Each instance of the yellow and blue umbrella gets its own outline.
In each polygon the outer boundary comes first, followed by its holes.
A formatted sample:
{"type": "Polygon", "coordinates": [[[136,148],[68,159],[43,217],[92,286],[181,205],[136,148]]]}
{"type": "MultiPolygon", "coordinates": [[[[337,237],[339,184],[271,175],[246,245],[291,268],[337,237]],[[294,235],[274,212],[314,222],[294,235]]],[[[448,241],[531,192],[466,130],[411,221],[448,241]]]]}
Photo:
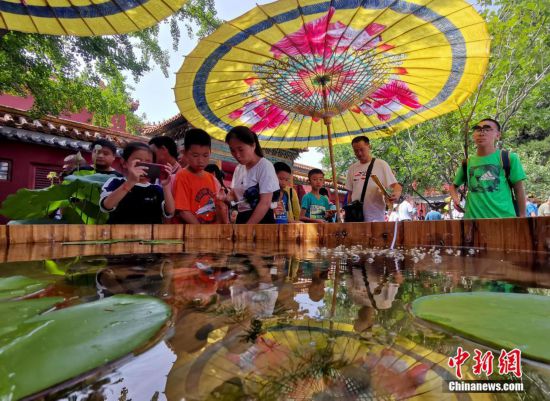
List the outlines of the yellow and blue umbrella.
{"type": "Polygon", "coordinates": [[[468,2],[461,0],[281,0],[256,7],[237,19],[226,23],[200,43],[186,58],[176,77],[175,96],[181,112],[191,124],[205,129],[213,136],[221,140],[233,126],[246,125],[256,132],[263,146],[279,148],[303,148],[313,146],[329,146],[332,159],[332,143],[348,143],[357,135],[367,135],[372,138],[388,135],[457,109],[477,88],[486,70],[489,56],[490,39],[484,20],[468,2]]]}
{"type": "Polygon", "coordinates": [[[152,26],[180,9],[187,0],[0,0],[0,29],[42,34],[86,36],[101,35],[122,34],[140,30],[152,26]]]}

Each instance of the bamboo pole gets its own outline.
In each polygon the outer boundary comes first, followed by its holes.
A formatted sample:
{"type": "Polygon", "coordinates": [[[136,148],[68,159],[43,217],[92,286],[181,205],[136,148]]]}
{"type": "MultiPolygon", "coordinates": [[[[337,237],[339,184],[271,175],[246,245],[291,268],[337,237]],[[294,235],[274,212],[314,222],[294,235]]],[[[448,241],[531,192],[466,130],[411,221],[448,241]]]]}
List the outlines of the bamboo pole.
{"type": "Polygon", "coordinates": [[[332,138],[332,129],[331,118],[327,116],[324,120],[327,129],[329,148],[330,160],[332,172],[332,176],[333,186],[335,192],[336,212],[337,213],[336,217],[336,221],[340,223],[340,204],[338,188],[336,168],[335,166],[334,157],[332,138]]]}
{"type": "Polygon", "coordinates": [[[326,86],[326,79],[320,79],[319,81],[322,86],[322,90],[324,113],[323,121],[326,126],[327,130],[330,160],[332,172],[332,176],[333,186],[335,192],[336,212],[336,222],[340,222],[340,205],[338,188],[337,175],[334,159],[333,145],[332,138],[332,118],[329,114],[328,101],[328,94],[326,86]]]}

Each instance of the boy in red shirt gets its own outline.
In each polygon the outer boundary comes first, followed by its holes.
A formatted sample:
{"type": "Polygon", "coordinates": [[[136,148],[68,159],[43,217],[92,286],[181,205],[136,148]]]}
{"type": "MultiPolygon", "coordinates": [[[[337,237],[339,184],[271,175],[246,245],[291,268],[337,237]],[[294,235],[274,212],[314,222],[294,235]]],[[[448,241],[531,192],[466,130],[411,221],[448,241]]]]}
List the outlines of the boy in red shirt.
{"type": "Polygon", "coordinates": [[[209,224],[217,222],[216,205],[218,201],[217,196],[220,190],[219,184],[217,184],[215,177],[203,169],[209,164],[211,149],[211,138],[206,132],[200,129],[190,129],[185,133],[184,146],[184,154],[188,164],[186,168],[177,173],[175,181],[174,190],[175,207],[178,212],[181,219],[188,224],[209,224]]]}

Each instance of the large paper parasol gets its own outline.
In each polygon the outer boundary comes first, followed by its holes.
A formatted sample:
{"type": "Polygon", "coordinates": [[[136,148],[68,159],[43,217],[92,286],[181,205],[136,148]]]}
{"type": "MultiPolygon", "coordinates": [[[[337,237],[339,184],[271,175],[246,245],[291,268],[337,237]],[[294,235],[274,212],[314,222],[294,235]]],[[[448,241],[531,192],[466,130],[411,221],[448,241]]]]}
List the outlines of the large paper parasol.
{"type": "MultiPolygon", "coordinates": [[[[258,134],[263,146],[281,148],[302,148],[312,146],[329,146],[333,171],[332,143],[349,143],[355,135],[366,134],[372,138],[391,134],[454,110],[470,96],[480,82],[488,63],[490,39],[484,20],[468,2],[461,0],[361,0],[281,0],[262,6],[258,6],[239,18],[225,24],[201,42],[185,60],[177,76],[175,90],[176,100],[181,112],[191,124],[204,128],[213,136],[222,139],[233,126],[246,125],[258,134]]],[[[336,190],[336,178],[333,172],[333,182],[336,190]]]]}
{"type": "MultiPolygon", "coordinates": [[[[221,399],[292,400],[403,400],[407,399],[446,400],[470,399],[470,397],[441,393],[446,381],[455,379],[453,370],[446,365],[449,357],[433,351],[400,336],[389,346],[376,341],[363,339],[353,332],[353,325],[342,323],[330,324],[309,320],[296,320],[286,324],[266,325],[265,333],[253,345],[235,336],[209,343],[195,358],[184,359],[175,366],[169,374],[165,393],[169,399],[183,398],[206,399],[209,394],[218,394],[221,399]],[[239,342],[246,347],[238,353],[233,351],[233,342],[239,342]]],[[[487,400],[491,397],[480,396],[479,400],[487,400]]],[[[475,378],[464,369],[469,379],[475,378]]],[[[219,337],[215,332],[212,339],[219,337]]]]}
{"type": "Polygon", "coordinates": [[[0,0],[0,29],[43,34],[84,36],[122,34],[137,31],[152,26],[180,9],[187,0],[59,0],[55,1],[47,0],[0,0]]]}

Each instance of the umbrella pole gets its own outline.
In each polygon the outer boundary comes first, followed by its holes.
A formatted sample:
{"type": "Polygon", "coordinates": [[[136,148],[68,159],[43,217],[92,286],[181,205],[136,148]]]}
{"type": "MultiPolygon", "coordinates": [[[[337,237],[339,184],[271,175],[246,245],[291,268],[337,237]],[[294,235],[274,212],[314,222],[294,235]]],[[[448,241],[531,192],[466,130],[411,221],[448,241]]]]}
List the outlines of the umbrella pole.
{"type": "Polygon", "coordinates": [[[340,222],[340,205],[338,187],[336,169],[335,167],[334,156],[332,138],[332,126],[330,117],[324,118],[324,122],[327,128],[329,148],[330,161],[331,165],[333,186],[335,193],[336,212],[337,214],[336,218],[336,222],[340,222]]]}

